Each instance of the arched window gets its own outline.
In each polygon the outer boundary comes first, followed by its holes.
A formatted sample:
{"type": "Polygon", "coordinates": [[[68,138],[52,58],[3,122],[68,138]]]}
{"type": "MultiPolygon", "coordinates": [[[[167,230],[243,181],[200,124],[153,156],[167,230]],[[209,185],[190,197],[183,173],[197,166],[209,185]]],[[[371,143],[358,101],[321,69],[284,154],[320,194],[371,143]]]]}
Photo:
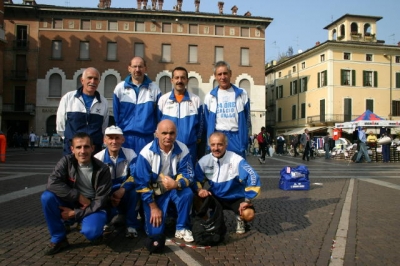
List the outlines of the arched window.
{"type": "Polygon", "coordinates": [[[345,36],[345,25],[342,24],[340,27],[340,36],[343,37],[345,36]]]}
{"type": "Polygon", "coordinates": [[[80,74],[77,78],[77,87],[75,88],[79,88],[82,87],[82,81],[81,83],[82,74],[80,74]]]}
{"type": "Polygon", "coordinates": [[[51,116],[47,118],[46,123],[46,132],[48,136],[52,136],[53,134],[57,133],[56,128],[56,115],[51,115],[51,116]]]}
{"type": "Polygon", "coordinates": [[[199,84],[197,78],[193,77],[191,77],[190,79],[189,77],[188,86],[188,91],[189,91],[197,95],[199,95],[199,84]]]}
{"type": "Polygon", "coordinates": [[[353,22],[352,24],[351,22],[351,34],[354,34],[358,33],[358,27],[357,23],[353,22]]]}
{"type": "Polygon", "coordinates": [[[251,93],[250,81],[246,79],[244,79],[239,82],[239,87],[245,89],[248,95],[249,100],[250,99],[251,93]]]}
{"type": "Polygon", "coordinates": [[[160,89],[162,94],[164,94],[171,91],[172,89],[171,78],[168,76],[164,76],[160,78],[159,85],[160,89]]]}
{"type": "Polygon", "coordinates": [[[337,38],[337,33],[335,28],[332,32],[332,40],[336,40],[337,38]]]}
{"type": "Polygon", "coordinates": [[[55,73],[51,75],[49,79],[49,97],[61,97],[62,87],[62,79],[60,74],[55,73]]]}
{"type": "Polygon", "coordinates": [[[371,27],[369,23],[366,23],[364,26],[364,36],[370,36],[371,34],[371,27]]]}
{"type": "Polygon", "coordinates": [[[113,93],[115,88],[117,84],[117,78],[113,75],[107,75],[105,79],[104,96],[106,98],[113,98],[113,93]]]}

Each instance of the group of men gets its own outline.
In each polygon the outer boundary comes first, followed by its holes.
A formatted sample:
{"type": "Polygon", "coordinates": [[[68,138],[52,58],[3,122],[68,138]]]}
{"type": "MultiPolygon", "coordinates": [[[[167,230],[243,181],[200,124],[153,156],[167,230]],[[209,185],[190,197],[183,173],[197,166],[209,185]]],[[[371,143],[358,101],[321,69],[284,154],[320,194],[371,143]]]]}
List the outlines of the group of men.
{"type": "Polygon", "coordinates": [[[79,222],[81,233],[90,241],[97,242],[105,232],[111,230],[116,216],[125,219],[127,237],[136,237],[142,225],[138,219],[138,212],[142,207],[144,230],[149,237],[164,235],[165,223],[171,205],[176,206],[176,237],[192,243],[193,238],[190,228],[190,216],[194,197],[204,198],[212,194],[226,208],[237,213],[237,233],[245,233],[245,223],[254,219],[254,208],[251,201],[260,193],[260,178],[244,159],[248,140],[247,133],[250,121],[250,106],[246,91],[230,83],[232,73],[229,64],[223,61],[217,62],[214,68],[214,75],[219,85],[207,94],[202,105],[200,98],[187,90],[188,72],[184,67],[176,67],[172,72],[172,91],[162,95],[158,86],[145,75],[147,68],[145,60],[135,56],[128,65],[129,75],[114,89],[113,108],[116,126],[108,127],[108,104],[106,99],[96,91],[100,80],[100,73],[94,68],[87,68],[82,75],[82,87],[63,96],[57,112],[57,132],[64,137],[64,156],[59,162],[48,180],[47,190],[42,194],[42,205],[51,236],[51,241],[45,253],[49,255],[55,254],[69,245],[66,235],[65,222],[79,222]],[[212,152],[198,160],[197,146],[204,134],[208,142],[208,150],[212,152]],[[209,186],[208,191],[202,188],[207,181],[209,186]],[[103,142],[107,148],[102,150],[103,142]]]}

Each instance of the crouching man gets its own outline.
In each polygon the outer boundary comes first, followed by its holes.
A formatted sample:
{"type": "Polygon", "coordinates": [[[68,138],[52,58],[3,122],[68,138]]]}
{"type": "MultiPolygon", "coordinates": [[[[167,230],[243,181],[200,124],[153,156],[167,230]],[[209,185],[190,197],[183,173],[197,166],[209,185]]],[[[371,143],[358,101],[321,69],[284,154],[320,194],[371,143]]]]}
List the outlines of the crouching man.
{"type": "Polygon", "coordinates": [[[198,196],[202,198],[212,195],[220,202],[224,209],[231,210],[237,215],[237,222],[236,233],[241,234],[245,233],[246,229],[246,223],[252,221],[255,215],[255,211],[253,206],[252,201],[260,192],[260,179],[258,175],[245,159],[233,152],[226,150],[228,144],[228,140],[225,134],[221,132],[213,132],[209,138],[209,145],[211,149],[211,153],[206,155],[201,158],[196,166],[195,173],[195,179],[196,183],[194,186],[198,193],[198,196]],[[205,182],[209,183],[210,189],[206,190],[202,188],[205,182]]]}
{"type": "Polygon", "coordinates": [[[102,238],[103,228],[107,221],[107,207],[109,203],[108,197],[111,190],[111,180],[110,171],[108,167],[100,161],[92,156],[94,149],[93,143],[89,135],[81,132],[74,135],[72,139],[71,149],[72,154],[64,156],[57,164],[51,175],[49,176],[46,190],[41,196],[42,207],[51,237],[51,242],[45,251],[45,255],[52,255],[69,246],[66,236],[66,230],[64,225],[64,221],[81,222],[81,233],[89,240],[95,243],[102,238]]]}
{"type": "Polygon", "coordinates": [[[177,131],[175,124],[170,120],[162,120],[157,127],[155,140],[145,146],[141,151],[138,157],[136,165],[136,175],[137,190],[141,195],[143,204],[145,219],[145,229],[149,238],[164,234],[166,216],[169,203],[172,202],[176,207],[178,215],[177,219],[175,237],[183,240],[187,242],[193,242],[193,237],[190,228],[190,212],[193,200],[193,193],[189,186],[193,183],[193,171],[192,160],[188,148],[182,142],[176,141],[177,131]]]}
{"type": "Polygon", "coordinates": [[[114,226],[119,222],[126,225],[126,237],[133,238],[139,236],[137,231],[141,225],[137,218],[138,214],[138,204],[140,197],[136,190],[133,175],[134,174],[137,155],[132,149],[121,147],[125,140],[122,130],[116,126],[111,126],[105,129],[104,143],[107,148],[94,155],[96,158],[108,165],[111,175],[112,180],[111,203],[112,205],[111,212],[108,218],[111,222],[104,227],[105,234],[113,231],[114,226]]]}

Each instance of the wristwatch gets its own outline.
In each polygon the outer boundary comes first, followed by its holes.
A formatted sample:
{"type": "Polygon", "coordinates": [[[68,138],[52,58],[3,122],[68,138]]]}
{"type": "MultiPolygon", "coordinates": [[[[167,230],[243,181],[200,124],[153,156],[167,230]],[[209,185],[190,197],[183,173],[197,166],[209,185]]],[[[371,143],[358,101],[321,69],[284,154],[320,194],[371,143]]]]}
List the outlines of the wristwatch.
{"type": "Polygon", "coordinates": [[[245,199],[245,202],[251,204],[251,200],[249,199],[245,199]]]}
{"type": "Polygon", "coordinates": [[[182,188],[182,186],[180,182],[178,180],[177,183],[177,188],[180,189],[182,188]]]}

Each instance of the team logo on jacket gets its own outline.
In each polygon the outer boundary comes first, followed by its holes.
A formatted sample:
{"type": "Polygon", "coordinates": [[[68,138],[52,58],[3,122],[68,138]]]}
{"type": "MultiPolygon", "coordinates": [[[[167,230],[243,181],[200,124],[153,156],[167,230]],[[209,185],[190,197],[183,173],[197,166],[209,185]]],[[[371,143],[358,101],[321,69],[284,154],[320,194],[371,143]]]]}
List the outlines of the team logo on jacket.
{"type": "Polygon", "coordinates": [[[96,113],[100,113],[101,109],[97,108],[96,109],[96,113]]]}

